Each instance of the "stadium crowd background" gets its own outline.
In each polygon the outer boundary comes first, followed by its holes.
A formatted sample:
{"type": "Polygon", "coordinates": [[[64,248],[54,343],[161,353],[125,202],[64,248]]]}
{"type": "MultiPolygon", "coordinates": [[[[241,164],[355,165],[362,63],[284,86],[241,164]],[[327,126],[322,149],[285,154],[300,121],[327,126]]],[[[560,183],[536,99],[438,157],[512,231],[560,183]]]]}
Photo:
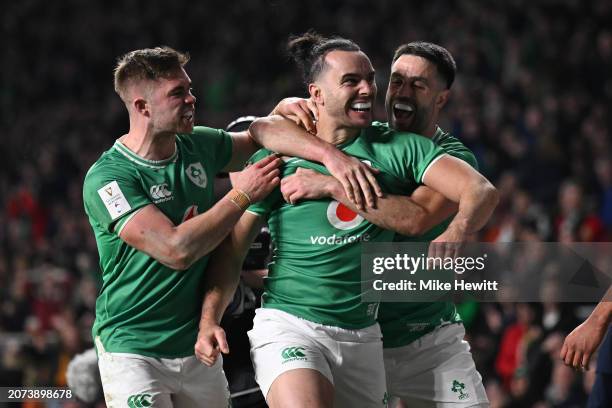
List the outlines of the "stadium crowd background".
{"type": "MultiPolygon", "coordinates": [[[[476,154],[482,171],[501,190],[501,203],[479,239],[491,242],[534,241],[609,241],[612,236],[612,115],[612,3],[606,0],[413,2],[409,1],[309,1],[165,2],[163,8],[137,1],[103,2],[25,0],[5,4],[0,18],[3,44],[0,96],[3,158],[0,162],[0,386],[65,385],[65,367],[72,356],[91,346],[91,328],[99,279],[98,258],[93,234],[82,209],[81,186],[86,169],[128,128],[126,110],[112,89],[112,70],[116,57],[130,50],[164,44],[192,53],[188,68],[197,98],[197,123],[221,128],[241,114],[265,115],[281,97],[304,95],[297,73],[282,53],[288,35],[314,28],[323,34],[341,34],[358,42],[377,68],[380,119],[392,52],[401,43],[416,40],[434,41],[449,49],[457,61],[458,73],[449,106],[444,109],[441,126],[463,140],[476,154]]],[[[461,305],[477,365],[483,376],[493,406],[582,407],[593,380],[593,369],[582,375],[562,365],[557,356],[564,336],[592,310],[588,305],[541,303],[536,304],[492,303],[461,305]]]]}

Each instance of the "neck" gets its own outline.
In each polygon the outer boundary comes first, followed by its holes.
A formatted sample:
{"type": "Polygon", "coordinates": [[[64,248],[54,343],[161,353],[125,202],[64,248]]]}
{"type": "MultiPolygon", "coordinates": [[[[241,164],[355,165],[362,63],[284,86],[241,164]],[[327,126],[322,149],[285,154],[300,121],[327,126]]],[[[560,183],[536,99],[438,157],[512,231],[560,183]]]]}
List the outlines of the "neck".
{"type": "Polygon", "coordinates": [[[433,138],[437,131],[438,127],[435,121],[433,122],[431,122],[425,130],[424,128],[422,135],[428,138],[433,138]]]}
{"type": "Polygon", "coordinates": [[[359,134],[360,130],[359,128],[349,128],[340,126],[325,118],[321,115],[317,124],[317,136],[330,143],[336,145],[340,145],[355,138],[359,134]]]}
{"type": "Polygon", "coordinates": [[[176,133],[154,133],[151,128],[146,128],[130,125],[130,131],[119,139],[126,147],[139,156],[145,159],[158,161],[170,158],[175,153],[175,147],[176,133]]]}

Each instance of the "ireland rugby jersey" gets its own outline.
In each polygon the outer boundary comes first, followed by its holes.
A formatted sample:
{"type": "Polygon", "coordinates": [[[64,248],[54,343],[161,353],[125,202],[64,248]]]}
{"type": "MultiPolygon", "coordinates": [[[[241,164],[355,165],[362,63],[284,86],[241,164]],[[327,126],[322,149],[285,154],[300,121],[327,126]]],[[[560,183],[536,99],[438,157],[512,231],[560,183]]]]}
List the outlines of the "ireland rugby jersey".
{"type": "Polygon", "coordinates": [[[102,271],[103,285],[96,303],[96,320],[92,330],[94,338],[98,336],[107,352],[134,353],[152,357],[175,358],[193,355],[204,291],[203,276],[209,256],[202,257],[188,269],[181,271],[173,270],[122,241],[118,235],[124,225],[141,207],[154,204],[176,225],[211,208],[213,204],[213,178],[230,160],[232,152],[231,136],[220,130],[196,127],[192,134],[177,135],[175,152],[170,158],[160,161],[145,160],[135,154],[118,141],[96,161],[85,177],[83,193],[85,209],[96,238],[102,271]]]}
{"type": "MultiPolygon", "coordinates": [[[[305,319],[318,323],[350,329],[358,329],[374,324],[378,303],[361,303],[361,242],[392,241],[394,234],[370,223],[337,201],[327,199],[303,201],[293,206],[283,201],[280,190],[276,189],[262,202],[250,207],[249,211],[268,218],[270,230],[275,246],[263,297],[263,307],[279,309],[305,319]]],[[[421,136],[393,131],[383,124],[377,124],[361,131],[359,136],[339,147],[347,154],[354,156],[380,170],[379,182],[385,191],[394,194],[409,194],[416,188],[429,164],[443,152],[429,140],[421,136]]],[[[301,159],[290,158],[283,168],[283,177],[292,174],[300,167],[310,168],[329,175],[321,165],[301,159]]],[[[255,161],[265,157],[270,152],[260,151],[254,157],[255,161]]]]}
{"type": "MultiPolygon", "coordinates": [[[[404,346],[430,332],[436,327],[446,322],[460,322],[461,318],[457,312],[454,304],[450,302],[381,302],[378,319],[383,333],[383,343],[385,348],[404,346]]],[[[447,153],[464,161],[477,169],[478,165],[473,153],[456,138],[438,128],[432,140],[437,145],[447,153]]],[[[414,237],[409,237],[397,235],[395,240],[401,242],[430,242],[446,230],[453,217],[451,217],[420,236],[414,237]]]]}

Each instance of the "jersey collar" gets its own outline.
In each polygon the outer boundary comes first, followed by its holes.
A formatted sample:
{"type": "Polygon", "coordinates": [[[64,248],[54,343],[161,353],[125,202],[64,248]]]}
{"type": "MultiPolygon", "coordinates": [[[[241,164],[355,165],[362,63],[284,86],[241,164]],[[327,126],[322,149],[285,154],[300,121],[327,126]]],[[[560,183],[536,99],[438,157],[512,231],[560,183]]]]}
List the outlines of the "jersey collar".
{"type": "Polygon", "coordinates": [[[436,131],[431,140],[435,143],[437,144],[442,137],[444,136],[445,132],[438,126],[436,126],[436,131]]]}
{"type": "Polygon", "coordinates": [[[152,168],[159,169],[163,168],[170,163],[175,162],[178,156],[178,149],[175,141],[175,147],[174,152],[169,158],[161,160],[149,160],[141,157],[136,154],[129,149],[122,143],[117,139],[112,147],[129,160],[139,165],[146,167],[152,168]]]}

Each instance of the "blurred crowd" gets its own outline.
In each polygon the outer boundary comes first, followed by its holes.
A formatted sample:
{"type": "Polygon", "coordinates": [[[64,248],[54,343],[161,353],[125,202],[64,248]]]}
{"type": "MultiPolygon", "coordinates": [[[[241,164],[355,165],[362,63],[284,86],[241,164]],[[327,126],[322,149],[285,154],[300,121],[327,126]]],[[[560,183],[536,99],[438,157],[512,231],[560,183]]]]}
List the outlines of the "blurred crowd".
{"type": "MultiPolygon", "coordinates": [[[[83,210],[81,188],[86,169],[128,129],[126,110],[112,89],[112,70],[116,57],[130,50],[166,44],[193,55],[187,67],[197,98],[197,123],[222,128],[235,117],[248,114],[265,115],[282,96],[304,96],[303,85],[282,50],[288,36],[313,28],[324,34],[338,34],[355,40],[370,57],[377,71],[380,119],[384,118],[382,103],[393,50],[403,42],[422,40],[439,43],[451,51],[457,61],[458,75],[440,126],[458,137],[476,153],[482,171],[501,191],[501,203],[479,239],[490,242],[541,241],[580,242],[609,241],[612,236],[612,118],[612,2],[605,0],[511,0],[500,3],[482,0],[418,2],[394,0],[375,2],[365,0],[292,2],[249,0],[237,2],[164,2],[163,7],[134,0],[118,2],[24,0],[5,4],[0,15],[4,54],[0,79],[0,115],[3,158],[0,162],[0,385],[65,385],[65,367],[72,356],[91,346],[91,328],[100,276],[94,237],[83,210]]],[[[562,365],[557,357],[563,336],[590,313],[588,304],[510,303],[461,304],[469,337],[493,407],[582,407],[593,380],[593,370],[580,374],[562,365]]]]}

